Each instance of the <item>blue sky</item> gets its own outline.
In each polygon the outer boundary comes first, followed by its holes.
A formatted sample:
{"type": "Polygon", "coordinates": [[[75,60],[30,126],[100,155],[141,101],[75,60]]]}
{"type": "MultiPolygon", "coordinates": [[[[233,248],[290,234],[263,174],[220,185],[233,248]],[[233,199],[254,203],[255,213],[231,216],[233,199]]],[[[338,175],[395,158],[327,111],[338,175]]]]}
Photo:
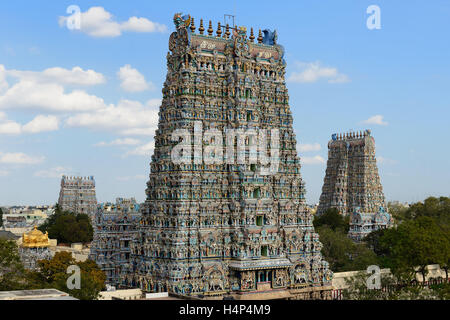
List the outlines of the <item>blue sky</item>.
{"type": "Polygon", "coordinates": [[[278,30],[278,42],[286,48],[287,82],[300,155],[303,160],[302,173],[306,183],[308,204],[317,202],[321,192],[327,156],[327,145],[332,133],[370,128],[376,141],[378,165],[387,200],[419,201],[430,195],[449,195],[450,185],[449,161],[450,75],[450,1],[214,1],[44,1],[34,2],[17,0],[0,2],[0,205],[29,204],[48,204],[57,202],[61,174],[95,176],[98,201],[110,201],[120,196],[133,196],[143,202],[152,150],[152,137],[157,120],[157,109],[166,72],[166,57],[170,32],[174,29],[172,18],[175,12],[189,13],[195,18],[197,27],[200,19],[223,22],[223,14],[235,14],[237,24],[257,29],[274,28],[278,30]],[[83,13],[81,30],[69,31],[62,17],[70,15],[65,11],[69,5],[78,5],[83,13]],[[374,3],[381,9],[381,29],[369,30],[365,24],[369,16],[365,9],[374,3]]]}

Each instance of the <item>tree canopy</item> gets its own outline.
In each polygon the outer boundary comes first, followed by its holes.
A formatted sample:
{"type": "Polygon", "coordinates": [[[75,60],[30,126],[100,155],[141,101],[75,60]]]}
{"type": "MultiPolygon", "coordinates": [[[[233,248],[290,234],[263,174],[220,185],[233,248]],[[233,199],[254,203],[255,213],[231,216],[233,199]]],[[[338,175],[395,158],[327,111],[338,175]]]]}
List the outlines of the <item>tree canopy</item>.
{"type": "Polygon", "coordinates": [[[0,291],[19,290],[27,288],[26,271],[20,259],[17,246],[15,242],[10,240],[0,239],[0,291]]]}
{"type": "Polygon", "coordinates": [[[1,207],[0,208],[0,227],[4,226],[3,225],[3,211],[1,207]]]}
{"type": "Polygon", "coordinates": [[[340,229],[343,233],[347,233],[349,229],[349,216],[342,216],[336,208],[328,208],[323,214],[319,216],[315,216],[314,221],[313,219],[313,224],[315,228],[319,228],[321,226],[326,225],[330,227],[334,231],[340,229]]]}
{"type": "Polygon", "coordinates": [[[83,300],[92,300],[97,298],[100,291],[104,289],[106,277],[104,273],[93,260],[87,260],[83,262],[79,262],[75,260],[70,252],[63,251],[55,253],[55,256],[50,260],[40,260],[38,263],[40,271],[34,273],[33,277],[41,287],[51,287],[68,293],[74,297],[83,300]],[[81,282],[80,289],[67,289],[67,279],[72,275],[67,273],[68,267],[72,265],[75,265],[79,267],[81,272],[81,282]]]}
{"type": "Polygon", "coordinates": [[[61,210],[58,204],[56,205],[54,214],[49,217],[46,222],[38,228],[43,232],[48,231],[49,237],[53,239],[57,239],[59,243],[74,243],[78,242],[87,243],[92,241],[93,237],[93,230],[89,216],[85,214],[77,214],[61,210]]]}

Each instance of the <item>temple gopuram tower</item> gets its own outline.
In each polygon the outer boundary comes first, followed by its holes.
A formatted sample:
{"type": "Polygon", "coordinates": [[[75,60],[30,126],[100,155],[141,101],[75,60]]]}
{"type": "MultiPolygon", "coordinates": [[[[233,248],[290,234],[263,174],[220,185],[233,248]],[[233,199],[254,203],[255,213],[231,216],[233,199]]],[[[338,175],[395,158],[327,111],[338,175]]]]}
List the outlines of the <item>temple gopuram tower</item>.
{"type": "Polygon", "coordinates": [[[340,214],[351,216],[349,237],[359,240],[368,233],[382,226],[389,226],[390,220],[377,167],[375,153],[375,141],[369,129],[362,132],[352,132],[341,134],[334,134],[328,144],[328,159],[326,172],[317,214],[321,214],[330,208],[337,208],[340,214]]]}
{"type": "Polygon", "coordinates": [[[218,299],[228,296],[238,299],[330,299],[332,273],[320,253],[322,246],[312,224],[312,218],[305,205],[305,187],[300,174],[300,161],[296,151],[296,142],[285,79],[286,64],[283,58],[284,48],[276,43],[276,31],[260,30],[256,39],[252,28],[248,37],[246,28],[219,24],[215,32],[210,21],[206,34],[202,19],[197,34],[193,17],[176,14],[173,19],[177,30],[170,36],[167,58],[167,74],[155,137],[155,148],[150,166],[151,170],[146,191],[147,197],[142,209],[141,234],[134,249],[135,270],[129,273],[125,281],[130,287],[139,286],[146,292],[168,291],[183,295],[218,299]],[[189,152],[183,153],[183,161],[174,161],[180,142],[189,152]],[[254,142],[258,140],[258,149],[253,149],[254,142]],[[180,137],[176,132],[184,132],[184,139],[180,137]]]}
{"type": "Polygon", "coordinates": [[[89,258],[97,263],[106,276],[106,284],[119,288],[122,275],[128,271],[131,260],[131,253],[132,243],[136,240],[138,233],[137,226],[138,228],[141,216],[140,211],[140,207],[134,198],[117,198],[115,203],[105,203],[99,204],[95,218],[94,232],[93,239],[90,250],[89,258]]]}
{"type": "Polygon", "coordinates": [[[95,181],[93,176],[87,177],[70,177],[63,175],[61,181],[61,185],[58,203],[62,211],[69,211],[69,212],[86,214],[90,216],[93,221],[97,210],[97,202],[95,188],[95,181]]]}

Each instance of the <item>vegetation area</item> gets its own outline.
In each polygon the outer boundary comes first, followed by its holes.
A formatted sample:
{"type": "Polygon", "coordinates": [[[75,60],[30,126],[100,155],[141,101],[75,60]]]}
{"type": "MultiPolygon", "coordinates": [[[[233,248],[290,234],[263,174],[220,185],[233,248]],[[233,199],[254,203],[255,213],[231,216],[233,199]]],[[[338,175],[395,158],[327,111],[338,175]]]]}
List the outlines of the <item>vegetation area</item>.
{"type": "Polygon", "coordinates": [[[38,229],[44,233],[48,230],[49,238],[53,239],[57,239],[58,243],[88,243],[92,241],[93,237],[93,228],[89,216],[86,214],[77,214],[66,211],[62,211],[58,204],[55,205],[55,213],[48,218],[45,223],[41,225],[38,229]]]}
{"type": "MultiPolygon", "coordinates": [[[[348,219],[340,215],[336,209],[330,209],[320,217],[315,217],[314,224],[323,245],[322,252],[324,257],[330,264],[330,268],[335,272],[364,270],[370,265],[377,265],[381,268],[390,268],[393,278],[384,279],[386,285],[400,289],[382,293],[370,292],[370,295],[380,294],[385,299],[392,297],[421,297],[425,292],[411,285],[419,272],[424,280],[427,272],[426,266],[432,264],[439,264],[445,271],[447,280],[450,255],[450,197],[429,197],[423,202],[419,202],[407,207],[395,204],[389,206],[389,211],[396,223],[392,228],[375,231],[368,235],[362,243],[355,243],[347,237],[348,227],[348,219]]],[[[426,290],[432,290],[435,296],[450,298],[449,284],[445,283],[426,290]]],[[[357,277],[352,282],[353,293],[360,292],[365,283],[357,277]]],[[[364,273],[361,277],[366,279],[368,275],[364,273]]]]}
{"type": "Polygon", "coordinates": [[[94,261],[90,260],[83,262],[78,262],[74,260],[71,253],[67,252],[57,252],[51,260],[38,260],[39,271],[31,271],[24,268],[19,255],[16,243],[12,241],[0,239],[0,291],[42,289],[54,288],[67,293],[78,299],[87,300],[96,299],[100,291],[104,289],[106,277],[94,261]],[[67,268],[71,265],[76,265],[80,268],[81,274],[80,278],[81,282],[80,289],[75,289],[69,290],[66,283],[71,274],[67,272],[67,268]]]}
{"type": "Polygon", "coordinates": [[[1,207],[0,208],[0,227],[4,226],[3,225],[3,211],[1,207]]]}

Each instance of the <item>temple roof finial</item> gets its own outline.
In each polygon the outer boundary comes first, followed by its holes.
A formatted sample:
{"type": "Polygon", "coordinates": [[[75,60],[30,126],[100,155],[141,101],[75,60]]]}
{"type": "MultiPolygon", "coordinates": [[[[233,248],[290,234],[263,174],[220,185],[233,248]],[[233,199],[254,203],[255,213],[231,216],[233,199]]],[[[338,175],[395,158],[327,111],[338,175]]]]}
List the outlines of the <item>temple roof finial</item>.
{"type": "Polygon", "coordinates": [[[204,33],[204,29],[205,31],[203,24],[203,19],[200,19],[200,24],[199,31],[202,36],[204,33]]]}
{"type": "Polygon", "coordinates": [[[257,39],[258,41],[258,43],[262,43],[263,39],[261,29],[259,29],[259,34],[257,39]]]}
{"type": "Polygon", "coordinates": [[[195,28],[196,30],[194,23],[194,19],[192,16],[191,21],[191,23],[190,28],[192,33],[195,33],[195,28]]]}
{"type": "Polygon", "coordinates": [[[212,36],[213,35],[213,31],[214,31],[212,27],[212,23],[210,19],[209,24],[209,26],[207,31],[209,36],[212,36]]]}
{"type": "Polygon", "coordinates": [[[251,28],[250,37],[249,38],[252,43],[253,43],[255,38],[253,30],[253,28],[251,28]]]}
{"type": "Polygon", "coordinates": [[[221,37],[222,33],[221,27],[221,23],[219,22],[218,21],[218,26],[216,34],[217,34],[217,37],[221,37]]]}

